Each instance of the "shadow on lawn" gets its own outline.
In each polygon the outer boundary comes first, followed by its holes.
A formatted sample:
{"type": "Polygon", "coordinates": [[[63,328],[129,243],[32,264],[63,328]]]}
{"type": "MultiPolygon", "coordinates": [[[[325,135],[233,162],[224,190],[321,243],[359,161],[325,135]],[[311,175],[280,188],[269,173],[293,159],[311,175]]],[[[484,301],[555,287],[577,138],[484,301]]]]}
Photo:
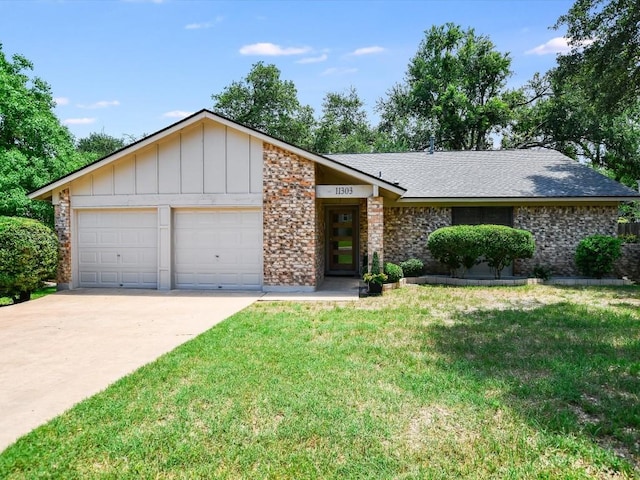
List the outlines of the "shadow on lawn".
{"type": "Polygon", "coordinates": [[[428,328],[438,351],[449,360],[449,365],[464,375],[471,375],[477,380],[498,380],[503,386],[503,401],[521,413],[528,422],[552,432],[588,435],[595,439],[601,446],[614,449],[636,467],[640,468],[640,320],[629,305],[623,303],[608,309],[561,303],[528,310],[492,310],[458,314],[454,325],[435,325],[428,328]]]}

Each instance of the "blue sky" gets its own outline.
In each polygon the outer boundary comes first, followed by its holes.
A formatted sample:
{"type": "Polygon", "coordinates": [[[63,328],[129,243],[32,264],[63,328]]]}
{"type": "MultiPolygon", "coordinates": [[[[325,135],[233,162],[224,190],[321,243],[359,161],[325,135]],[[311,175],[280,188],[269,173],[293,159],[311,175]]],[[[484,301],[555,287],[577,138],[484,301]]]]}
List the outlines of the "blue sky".
{"type": "Polygon", "coordinates": [[[549,29],[574,2],[562,0],[370,1],[260,1],[116,0],[0,0],[0,41],[6,56],[19,52],[34,63],[34,73],[49,83],[57,102],[56,113],[78,139],[96,131],[116,136],[152,133],[195,111],[212,106],[211,95],[245,76],[256,61],[276,64],[284,79],[294,81],[301,101],[312,106],[318,116],[325,93],[355,87],[375,122],[374,105],[392,85],[402,80],[408,63],[430,26],[453,22],[490,37],[501,52],[511,52],[513,75],[508,83],[513,87],[522,85],[537,71],[544,72],[555,64],[555,54],[567,47],[562,38],[564,32],[549,29]]]}

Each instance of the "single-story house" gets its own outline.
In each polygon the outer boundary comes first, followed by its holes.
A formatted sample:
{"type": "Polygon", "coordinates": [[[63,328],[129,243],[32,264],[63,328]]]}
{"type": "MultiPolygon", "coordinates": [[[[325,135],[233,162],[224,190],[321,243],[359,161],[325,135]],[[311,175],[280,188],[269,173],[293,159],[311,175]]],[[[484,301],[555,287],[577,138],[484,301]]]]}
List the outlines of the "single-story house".
{"type": "Polygon", "coordinates": [[[440,268],[426,249],[428,234],[441,226],[464,223],[501,223],[532,231],[538,244],[534,259],[516,262],[514,274],[530,274],[536,262],[552,267],[557,274],[574,275],[573,253],[579,240],[594,233],[615,235],[618,203],[640,199],[638,193],[554,151],[523,150],[330,155],[315,154],[207,111],[203,110],[30,193],[31,198],[51,201],[55,207],[55,225],[60,241],[59,287],[115,287],[171,289],[251,289],[269,291],[313,291],[327,275],[360,275],[364,263],[376,250],[384,261],[398,263],[411,257],[421,258],[431,272],[440,268]]]}

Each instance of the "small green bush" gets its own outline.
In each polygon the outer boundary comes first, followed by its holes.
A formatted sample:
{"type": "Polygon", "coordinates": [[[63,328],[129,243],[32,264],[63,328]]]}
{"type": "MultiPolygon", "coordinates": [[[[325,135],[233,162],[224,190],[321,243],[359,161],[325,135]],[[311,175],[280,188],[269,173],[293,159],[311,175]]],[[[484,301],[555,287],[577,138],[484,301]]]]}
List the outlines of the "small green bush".
{"type": "Polygon", "coordinates": [[[581,240],[576,249],[575,260],[578,269],[583,275],[591,277],[600,278],[609,273],[613,270],[614,263],[621,255],[621,248],[622,240],[618,238],[604,235],[592,235],[581,240]]]}
{"type": "Polygon", "coordinates": [[[387,283],[394,283],[399,281],[403,276],[403,269],[398,265],[389,262],[384,264],[384,272],[387,276],[387,283]]]}
{"type": "Polygon", "coordinates": [[[538,279],[546,280],[550,279],[553,273],[552,268],[548,266],[538,264],[537,263],[533,269],[533,274],[535,278],[540,278],[538,279]]]}
{"type": "Polygon", "coordinates": [[[482,243],[475,226],[463,225],[458,226],[443,227],[435,231],[429,235],[427,246],[435,258],[446,265],[454,276],[462,266],[462,278],[468,269],[479,263],[482,252],[482,243]]]}
{"type": "Polygon", "coordinates": [[[401,267],[405,277],[415,277],[419,276],[423,273],[424,269],[424,264],[420,259],[412,258],[407,260],[400,263],[400,267],[401,267]]]}
{"type": "Polygon", "coordinates": [[[58,258],[58,241],[56,235],[50,228],[35,220],[16,217],[0,217],[0,295],[12,297],[15,302],[29,300],[31,292],[42,286],[44,281],[55,276],[58,258]]]}
{"type": "Polygon", "coordinates": [[[482,253],[487,264],[493,271],[496,278],[500,278],[502,270],[516,259],[521,258],[532,258],[535,248],[535,242],[533,236],[530,232],[500,225],[478,225],[477,228],[483,244],[482,253]]]}
{"type": "Polygon", "coordinates": [[[379,256],[377,252],[374,252],[372,256],[372,262],[371,271],[370,273],[375,275],[381,273],[380,265],[379,256]]]}

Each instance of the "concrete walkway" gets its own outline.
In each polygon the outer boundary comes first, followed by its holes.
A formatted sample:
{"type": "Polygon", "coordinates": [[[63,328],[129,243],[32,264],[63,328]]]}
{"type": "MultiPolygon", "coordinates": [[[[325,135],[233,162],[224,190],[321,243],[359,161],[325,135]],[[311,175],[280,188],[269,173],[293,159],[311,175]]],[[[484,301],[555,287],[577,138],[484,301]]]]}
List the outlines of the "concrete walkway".
{"type": "Polygon", "coordinates": [[[68,409],[78,402],[102,390],[115,381],[201,333],[257,300],[263,294],[259,292],[213,292],[104,289],[80,289],[54,294],[22,304],[0,308],[0,451],[31,430],[68,409]]]}
{"type": "Polygon", "coordinates": [[[352,277],[326,277],[320,287],[315,292],[273,292],[265,293],[260,299],[260,301],[335,301],[354,301],[358,300],[359,296],[360,279],[352,277]]]}

